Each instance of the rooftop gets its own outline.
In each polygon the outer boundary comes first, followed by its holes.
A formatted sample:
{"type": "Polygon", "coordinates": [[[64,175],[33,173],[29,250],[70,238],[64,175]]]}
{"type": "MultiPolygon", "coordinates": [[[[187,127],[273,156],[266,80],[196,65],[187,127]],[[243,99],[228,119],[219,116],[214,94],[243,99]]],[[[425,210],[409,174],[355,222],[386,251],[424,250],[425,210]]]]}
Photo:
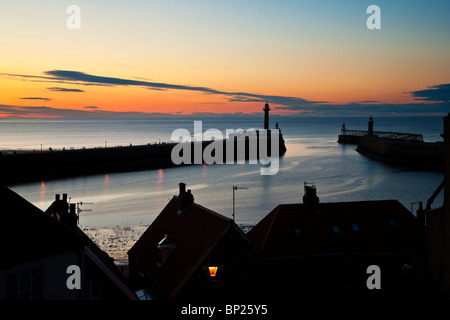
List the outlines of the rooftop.
{"type": "Polygon", "coordinates": [[[285,204],[279,205],[260,221],[257,225],[247,232],[247,237],[253,241],[255,248],[266,254],[274,253],[281,254],[306,254],[354,252],[362,254],[369,254],[414,250],[424,247],[424,229],[413,215],[401,204],[396,200],[381,200],[377,201],[367,201],[328,203],[318,203],[315,211],[308,210],[308,204],[285,204]]]}
{"type": "MultiPolygon", "coordinates": [[[[145,254],[139,254],[139,264],[144,265],[152,276],[165,291],[173,296],[180,289],[190,276],[200,265],[221,238],[230,228],[234,228],[243,234],[232,220],[200,205],[193,202],[193,197],[190,201],[184,202],[184,197],[181,193],[179,196],[174,196],[154,221],[135,244],[128,252],[130,258],[143,250],[145,254]]],[[[185,194],[190,194],[189,190],[185,194]]]]}

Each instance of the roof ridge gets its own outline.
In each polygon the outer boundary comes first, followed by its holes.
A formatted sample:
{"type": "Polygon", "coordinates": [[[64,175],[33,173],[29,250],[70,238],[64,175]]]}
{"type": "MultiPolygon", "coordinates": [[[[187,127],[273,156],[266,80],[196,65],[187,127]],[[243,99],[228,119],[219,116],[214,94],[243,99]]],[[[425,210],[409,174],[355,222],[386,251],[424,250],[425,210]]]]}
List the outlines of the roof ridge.
{"type": "Polygon", "coordinates": [[[278,205],[275,209],[274,208],[270,214],[269,212],[269,216],[273,211],[274,213],[270,223],[269,227],[264,238],[264,240],[261,246],[260,250],[262,250],[264,247],[266,243],[271,232],[271,230],[278,214],[279,213],[279,209],[280,205],[278,205]]]}
{"type": "MultiPolygon", "coordinates": [[[[342,204],[357,203],[361,203],[380,202],[400,202],[396,199],[378,199],[374,200],[365,200],[345,201],[325,202],[320,202],[320,205],[326,204],[324,205],[333,204],[342,204]]],[[[280,206],[285,206],[300,205],[304,205],[304,203],[302,202],[297,202],[293,203],[282,203],[277,205],[277,207],[280,206]]]]}
{"type": "Polygon", "coordinates": [[[203,206],[197,203],[194,202],[190,204],[193,205],[194,205],[207,212],[211,214],[229,222],[230,221],[232,221],[232,219],[221,214],[217,212],[203,206]]]}

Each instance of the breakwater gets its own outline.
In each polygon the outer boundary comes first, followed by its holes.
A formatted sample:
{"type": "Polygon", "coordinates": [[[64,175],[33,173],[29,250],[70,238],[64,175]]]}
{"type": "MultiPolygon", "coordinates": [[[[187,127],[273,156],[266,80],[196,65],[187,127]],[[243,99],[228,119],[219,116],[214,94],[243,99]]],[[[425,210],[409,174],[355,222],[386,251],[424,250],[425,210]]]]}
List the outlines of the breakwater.
{"type": "Polygon", "coordinates": [[[423,169],[432,170],[443,170],[444,166],[444,146],[443,142],[433,142],[413,141],[364,136],[359,142],[356,150],[361,153],[371,157],[375,159],[391,163],[413,166],[423,169]]]}
{"type": "Polygon", "coordinates": [[[410,133],[395,132],[389,131],[374,131],[370,132],[369,130],[365,131],[366,130],[349,130],[344,127],[341,131],[341,133],[338,137],[338,142],[345,144],[359,144],[362,138],[366,136],[372,136],[380,138],[401,140],[412,141],[423,141],[423,137],[422,134],[410,133]]]}
{"type": "MultiPolygon", "coordinates": [[[[174,167],[178,166],[200,164],[205,163],[203,156],[205,150],[214,156],[218,148],[207,149],[214,141],[207,141],[176,143],[175,142],[145,145],[96,148],[90,148],[43,151],[3,151],[0,156],[0,183],[7,185],[37,181],[41,181],[99,174],[148,170],[174,167]],[[180,148],[179,156],[188,161],[181,163],[174,163],[172,157],[172,151],[175,147],[180,148]],[[200,162],[197,154],[200,149],[200,162]]],[[[223,153],[220,157],[224,163],[230,161],[248,160],[254,158],[259,159],[260,152],[259,147],[259,133],[256,137],[256,154],[252,152],[252,140],[245,136],[241,139],[236,138],[232,140],[228,139],[216,142],[222,144],[223,153]],[[239,142],[243,140],[243,146],[239,142]]],[[[286,151],[284,140],[280,132],[279,137],[279,156],[283,155],[286,151]]],[[[268,136],[267,143],[269,157],[271,153],[270,136],[268,136]]]]}
{"type": "Polygon", "coordinates": [[[347,144],[357,144],[357,151],[374,159],[391,163],[412,166],[427,170],[442,170],[444,166],[444,153],[443,142],[423,142],[423,134],[413,133],[407,133],[387,131],[373,131],[374,122],[371,115],[368,122],[368,130],[348,130],[343,122],[341,133],[338,137],[338,143],[347,144]]]}
{"type": "Polygon", "coordinates": [[[63,150],[48,151],[42,152],[37,151],[21,152],[3,152],[0,158],[0,182],[4,184],[12,184],[53,179],[58,179],[78,176],[129,171],[135,171],[149,169],[165,168],[171,165],[170,158],[170,153],[174,144],[160,144],[154,145],[129,146],[85,149],[63,150]]]}

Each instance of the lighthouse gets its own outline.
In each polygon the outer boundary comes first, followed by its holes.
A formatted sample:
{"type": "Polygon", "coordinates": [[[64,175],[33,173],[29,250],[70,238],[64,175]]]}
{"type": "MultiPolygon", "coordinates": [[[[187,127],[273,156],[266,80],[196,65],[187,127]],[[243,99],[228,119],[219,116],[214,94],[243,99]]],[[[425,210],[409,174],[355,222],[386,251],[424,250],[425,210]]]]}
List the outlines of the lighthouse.
{"type": "Polygon", "coordinates": [[[373,136],[373,126],[374,122],[371,114],[368,121],[368,134],[369,136],[373,136]]]}
{"type": "Polygon", "coordinates": [[[264,108],[263,110],[264,112],[264,128],[265,130],[269,130],[269,112],[270,110],[269,105],[267,100],[264,108]]]}

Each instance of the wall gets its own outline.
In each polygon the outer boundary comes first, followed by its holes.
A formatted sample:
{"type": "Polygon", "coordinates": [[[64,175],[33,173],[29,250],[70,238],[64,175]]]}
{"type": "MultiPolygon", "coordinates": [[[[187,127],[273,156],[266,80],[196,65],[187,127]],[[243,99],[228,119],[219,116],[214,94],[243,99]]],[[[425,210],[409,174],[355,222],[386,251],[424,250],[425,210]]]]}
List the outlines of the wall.
{"type": "Polygon", "coordinates": [[[22,271],[29,270],[38,267],[42,267],[43,293],[42,300],[75,300],[80,298],[80,290],[69,290],[66,285],[66,282],[70,274],[65,273],[69,265],[80,265],[80,260],[78,255],[75,251],[71,251],[57,255],[14,266],[0,270],[0,300],[4,300],[6,291],[5,282],[7,276],[14,273],[18,273],[22,271]]]}

